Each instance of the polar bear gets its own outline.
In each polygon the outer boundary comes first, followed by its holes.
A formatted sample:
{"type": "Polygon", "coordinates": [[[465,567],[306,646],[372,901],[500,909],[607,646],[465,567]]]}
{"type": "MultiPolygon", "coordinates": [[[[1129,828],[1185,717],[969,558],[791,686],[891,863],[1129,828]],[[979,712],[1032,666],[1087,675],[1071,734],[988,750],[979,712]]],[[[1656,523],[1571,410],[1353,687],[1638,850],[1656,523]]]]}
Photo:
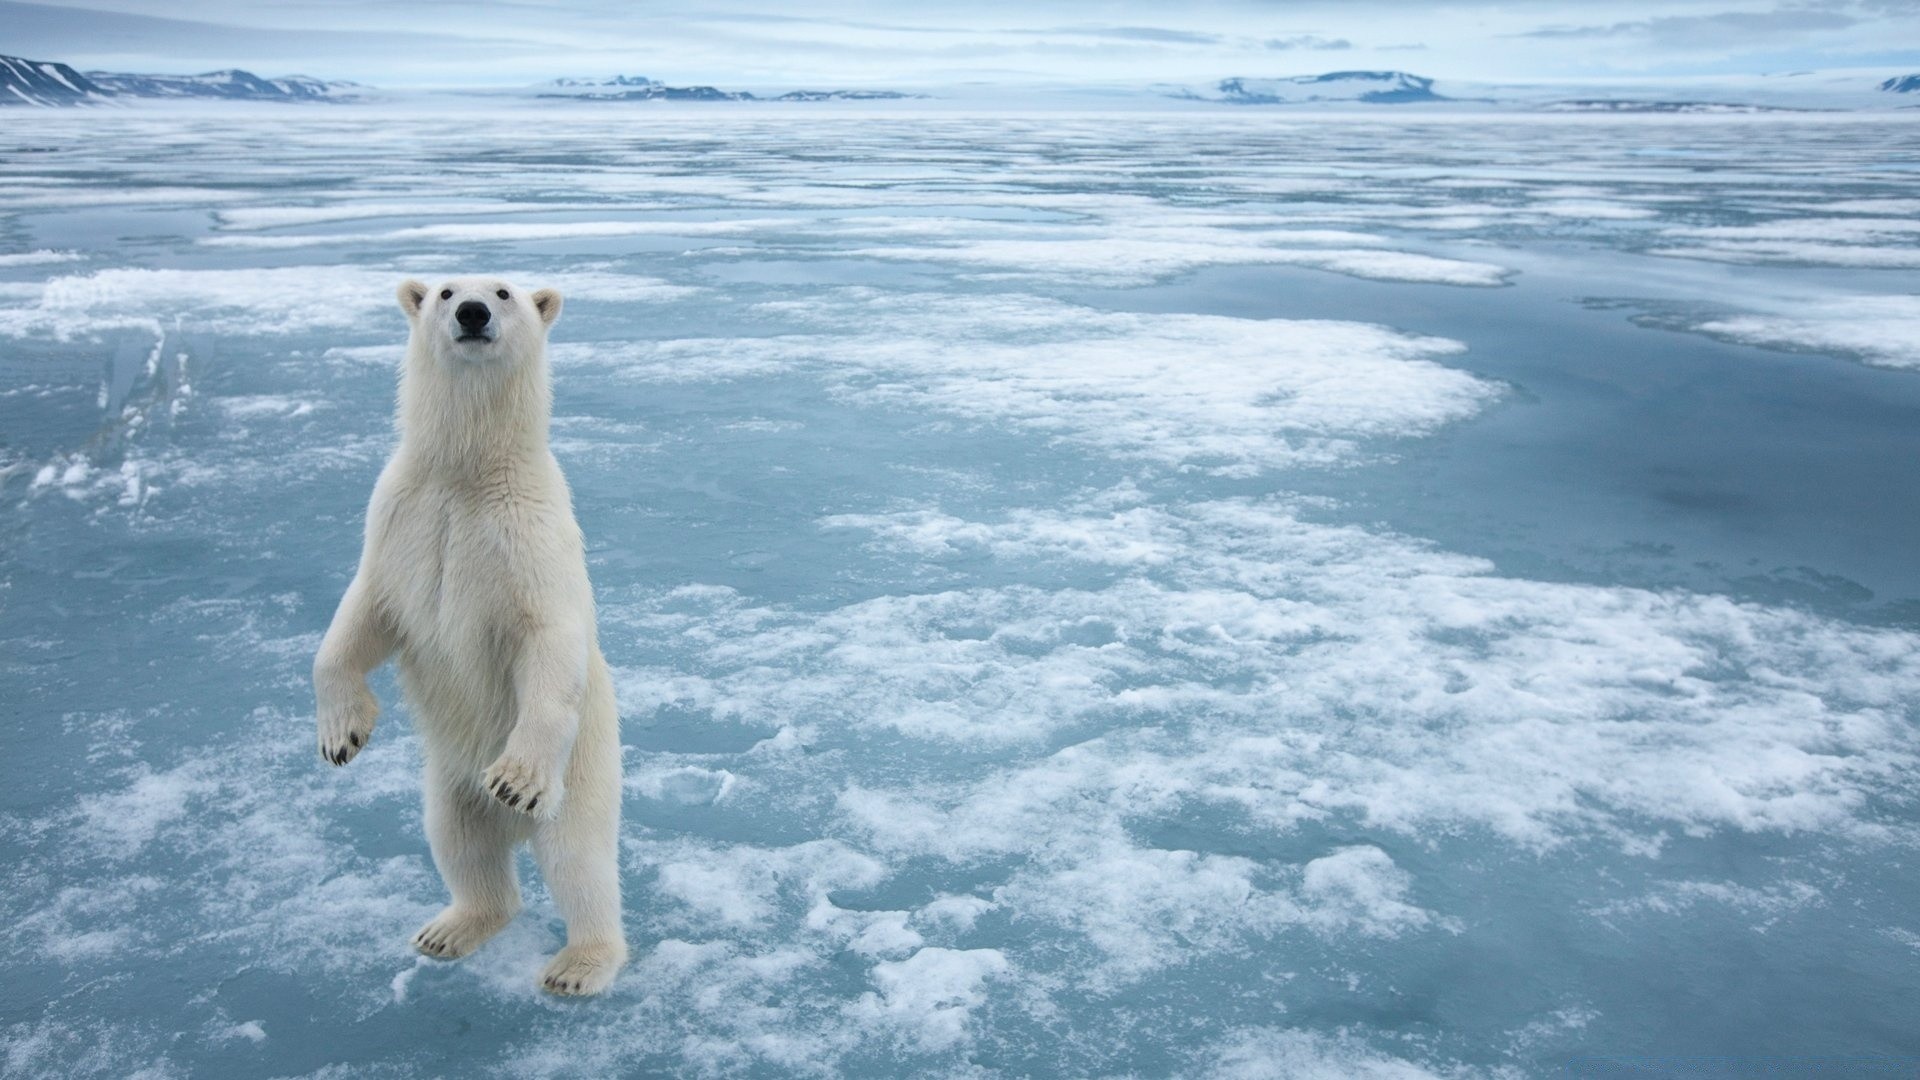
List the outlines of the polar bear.
{"type": "Polygon", "coordinates": [[[362,556],[314,662],[319,753],[335,766],[352,761],[371,737],[378,708],[365,676],[394,655],[423,746],[425,821],[432,854],[452,901],[412,939],[420,953],[448,959],[466,955],[503,928],[521,907],[513,851],[527,839],[567,926],[567,943],[544,970],[539,983],[554,994],[594,994],[606,988],[626,959],[617,866],[621,781],[617,709],[608,670],[597,644],[594,603],[567,484],[548,446],[551,390],[545,340],[563,305],[555,290],[524,291],[502,280],[475,277],[451,280],[434,289],[411,279],[397,288],[411,331],[399,388],[398,445],[374,487],[367,514],[362,556]]]}

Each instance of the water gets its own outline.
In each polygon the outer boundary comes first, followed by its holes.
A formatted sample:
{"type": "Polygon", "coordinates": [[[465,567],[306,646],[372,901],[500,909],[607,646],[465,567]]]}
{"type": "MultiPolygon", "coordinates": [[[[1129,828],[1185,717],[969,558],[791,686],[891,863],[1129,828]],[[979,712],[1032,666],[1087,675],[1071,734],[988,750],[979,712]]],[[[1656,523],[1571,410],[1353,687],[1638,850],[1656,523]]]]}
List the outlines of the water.
{"type": "Polygon", "coordinates": [[[225,109],[12,114],[0,147],[0,681],[12,774],[0,797],[6,979],[0,981],[7,1075],[900,1074],[1473,1075],[1909,1068],[1920,1055],[1914,848],[1917,388],[1911,210],[1920,145],[1912,118],[1281,119],[1266,113],[1088,116],[639,107],[446,112],[225,109]],[[367,752],[337,772],[314,758],[308,664],[355,559],[364,500],[389,446],[399,279],[492,271],[568,294],[555,338],[555,448],[572,482],[624,715],[629,972],[599,1001],[556,1003],[533,987],[559,923],[528,865],[529,911],[479,954],[451,966],[414,957],[406,939],[443,902],[419,826],[417,746],[390,676],[374,680],[387,710],[367,752]]]}

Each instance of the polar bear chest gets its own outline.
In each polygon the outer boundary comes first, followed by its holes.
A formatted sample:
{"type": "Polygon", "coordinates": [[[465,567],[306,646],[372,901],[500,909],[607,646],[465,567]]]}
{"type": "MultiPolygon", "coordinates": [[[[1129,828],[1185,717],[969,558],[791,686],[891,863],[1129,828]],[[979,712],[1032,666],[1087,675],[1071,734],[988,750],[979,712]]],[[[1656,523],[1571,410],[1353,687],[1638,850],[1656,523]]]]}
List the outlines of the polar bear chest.
{"type": "Polygon", "coordinates": [[[490,665],[510,657],[526,617],[524,583],[517,581],[511,552],[522,540],[512,535],[513,518],[487,503],[444,488],[422,487],[397,492],[380,515],[372,547],[376,566],[372,584],[396,632],[402,653],[427,661],[490,665]]]}

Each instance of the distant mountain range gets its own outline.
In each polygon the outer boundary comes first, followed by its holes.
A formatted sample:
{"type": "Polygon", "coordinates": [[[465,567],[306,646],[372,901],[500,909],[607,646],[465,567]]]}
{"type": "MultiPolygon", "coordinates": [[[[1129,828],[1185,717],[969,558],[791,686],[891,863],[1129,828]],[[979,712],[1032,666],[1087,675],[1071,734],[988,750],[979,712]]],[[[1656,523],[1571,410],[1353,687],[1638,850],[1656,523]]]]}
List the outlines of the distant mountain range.
{"type": "Polygon", "coordinates": [[[1920,95],[1920,74],[1905,74],[1883,79],[1845,71],[1819,71],[1662,82],[1626,80],[1588,84],[1533,84],[1448,81],[1442,94],[1433,78],[1400,71],[1351,71],[1273,78],[1231,77],[1206,87],[1161,86],[1163,96],[1182,100],[1251,106],[1449,105],[1465,109],[1521,109],[1570,112],[1649,113],[1729,112],[1914,107],[1890,95],[1920,95]]]}
{"type": "MultiPolygon", "coordinates": [[[[1162,98],[1198,104],[1308,108],[1427,106],[1461,110],[1518,110],[1609,113],[1702,113],[1785,110],[1920,108],[1920,74],[1834,70],[1714,78],[1598,81],[1583,84],[1501,83],[1448,80],[1441,91],[1433,78],[1401,71],[1351,70],[1309,75],[1225,78],[1203,87],[1135,84],[1127,86],[956,87],[945,96],[1012,107],[1040,99],[1068,106],[1075,102],[1162,98]]],[[[269,79],[236,69],[189,75],[81,72],[64,63],[0,55],[0,105],[66,106],[102,104],[129,99],[167,100],[208,99],[288,103],[339,102],[408,96],[398,92],[378,92],[355,83],[296,76],[269,79]]],[[[466,93],[599,102],[870,102],[923,98],[931,95],[885,90],[795,90],[777,94],[722,89],[709,85],[675,86],[644,76],[616,75],[603,78],[563,78],[529,87],[470,90],[466,93]]],[[[417,95],[459,92],[415,91],[417,95]]]]}
{"type": "Polygon", "coordinates": [[[349,101],[367,88],[351,82],[326,81],[298,75],[266,80],[243,70],[231,69],[195,75],[152,75],[89,71],[83,75],[64,63],[0,56],[0,104],[51,106],[96,104],[119,98],[199,98],[284,102],[349,101]]]}
{"type": "Polygon", "coordinates": [[[0,104],[50,106],[82,104],[107,99],[108,93],[67,65],[55,62],[29,60],[0,55],[0,104]]]}
{"type": "Polygon", "coordinates": [[[298,75],[266,80],[239,68],[196,75],[125,74],[92,71],[85,73],[95,85],[116,96],[148,98],[211,98],[278,101],[341,101],[354,97],[367,88],[351,82],[322,80],[298,75]]]}
{"type": "Polygon", "coordinates": [[[603,80],[563,78],[535,87],[537,97],[601,101],[667,100],[672,101],[846,101],[899,100],[926,96],[885,90],[800,90],[764,97],[745,91],[724,91],[711,86],[674,87],[648,77],[617,75],[603,80]]]}
{"type": "Polygon", "coordinates": [[[1450,99],[1433,92],[1433,79],[1398,71],[1341,71],[1322,74],[1275,78],[1231,78],[1219,81],[1212,96],[1188,92],[1172,95],[1200,100],[1214,100],[1232,104],[1267,105],[1327,102],[1354,102],[1370,104],[1398,104],[1445,101],[1450,99]]]}

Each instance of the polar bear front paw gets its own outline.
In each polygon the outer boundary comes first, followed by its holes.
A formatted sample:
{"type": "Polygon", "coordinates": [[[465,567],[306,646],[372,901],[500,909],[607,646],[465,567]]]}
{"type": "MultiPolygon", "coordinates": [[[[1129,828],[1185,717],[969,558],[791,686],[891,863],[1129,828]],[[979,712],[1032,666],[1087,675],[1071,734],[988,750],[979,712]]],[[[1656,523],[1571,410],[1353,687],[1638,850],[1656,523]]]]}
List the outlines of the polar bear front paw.
{"type": "Polygon", "coordinates": [[[550,817],[561,796],[561,784],[556,770],[536,766],[509,753],[498,759],[483,775],[483,784],[491,796],[506,806],[520,812],[541,817],[550,817]]]}
{"type": "Polygon", "coordinates": [[[316,710],[318,751],[323,759],[337,766],[351,761],[369,741],[379,709],[376,699],[363,680],[359,685],[348,690],[321,694],[316,710]]]}

